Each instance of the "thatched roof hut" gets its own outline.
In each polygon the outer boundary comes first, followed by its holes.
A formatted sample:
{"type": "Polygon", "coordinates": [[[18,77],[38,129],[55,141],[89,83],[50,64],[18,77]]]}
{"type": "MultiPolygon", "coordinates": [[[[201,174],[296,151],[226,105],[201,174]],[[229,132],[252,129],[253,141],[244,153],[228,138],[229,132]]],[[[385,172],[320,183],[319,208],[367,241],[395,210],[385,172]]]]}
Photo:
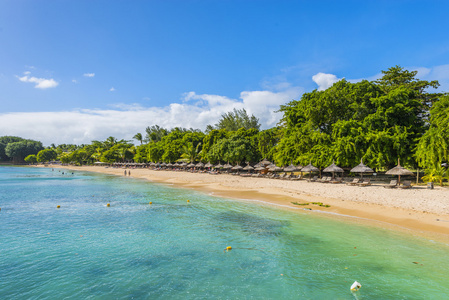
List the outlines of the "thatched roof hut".
{"type": "Polygon", "coordinates": [[[410,175],[415,175],[410,170],[406,169],[400,165],[400,162],[398,158],[398,165],[395,167],[387,171],[385,174],[390,175],[397,175],[398,177],[398,184],[400,184],[400,180],[401,176],[410,175]]]}
{"type": "Polygon", "coordinates": [[[367,166],[363,164],[363,160],[361,160],[361,163],[355,167],[350,170],[350,172],[355,173],[359,173],[361,174],[361,178],[363,178],[363,174],[366,173],[373,173],[374,171],[374,170],[367,166]]]}

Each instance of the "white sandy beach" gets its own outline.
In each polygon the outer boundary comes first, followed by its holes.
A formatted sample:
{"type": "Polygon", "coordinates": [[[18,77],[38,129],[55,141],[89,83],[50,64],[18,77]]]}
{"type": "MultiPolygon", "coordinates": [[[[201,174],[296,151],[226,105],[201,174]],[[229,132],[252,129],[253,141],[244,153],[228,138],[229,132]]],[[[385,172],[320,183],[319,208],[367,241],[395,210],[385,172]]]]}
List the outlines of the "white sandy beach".
{"type": "MultiPolygon", "coordinates": [[[[156,182],[169,183],[182,187],[191,188],[211,192],[218,196],[224,196],[238,199],[257,200],[266,203],[296,210],[307,208],[355,217],[360,220],[370,220],[383,227],[395,227],[399,229],[411,230],[419,234],[436,234],[449,241],[449,189],[440,187],[430,190],[423,186],[415,186],[411,189],[386,189],[380,184],[374,183],[368,187],[350,186],[343,184],[337,184],[310,182],[303,180],[295,181],[261,178],[234,176],[225,174],[213,175],[206,173],[195,173],[176,171],[158,171],[146,169],[129,169],[132,177],[145,179],[156,182]],[[299,206],[291,203],[320,202],[331,206],[326,208],[311,204],[306,206],[299,206]]],[[[81,167],[69,166],[63,168],[74,170],[96,172],[124,176],[124,168],[110,168],[99,166],[85,166],[81,167]]]]}

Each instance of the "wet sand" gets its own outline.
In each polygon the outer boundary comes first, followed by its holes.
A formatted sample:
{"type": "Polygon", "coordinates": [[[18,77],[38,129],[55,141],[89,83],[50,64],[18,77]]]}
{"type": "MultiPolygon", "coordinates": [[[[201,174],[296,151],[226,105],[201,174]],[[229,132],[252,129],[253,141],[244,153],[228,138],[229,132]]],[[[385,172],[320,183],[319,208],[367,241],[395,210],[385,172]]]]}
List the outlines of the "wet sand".
{"type": "MultiPolygon", "coordinates": [[[[280,208],[307,213],[318,213],[326,217],[339,218],[358,223],[368,223],[372,225],[399,231],[405,231],[412,234],[442,241],[448,244],[449,240],[449,189],[440,187],[430,190],[423,186],[415,186],[411,189],[386,189],[380,184],[375,183],[369,186],[363,187],[338,184],[311,182],[304,180],[294,181],[263,178],[243,177],[224,174],[216,175],[178,171],[158,171],[146,169],[126,169],[131,172],[131,177],[139,178],[161,183],[171,184],[181,187],[199,190],[219,196],[247,201],[265,205],[275,205],[280,208]],[[292,204],[292,202],[303,203],[320,202],[331,207],[321,207],[317,205],[311,204],[305,206],[292,204]]],[[[124,176],[124,168],[110,168],[99,166],[65,166],[62,168],[79,171],[85,171],[124,176]]]]}

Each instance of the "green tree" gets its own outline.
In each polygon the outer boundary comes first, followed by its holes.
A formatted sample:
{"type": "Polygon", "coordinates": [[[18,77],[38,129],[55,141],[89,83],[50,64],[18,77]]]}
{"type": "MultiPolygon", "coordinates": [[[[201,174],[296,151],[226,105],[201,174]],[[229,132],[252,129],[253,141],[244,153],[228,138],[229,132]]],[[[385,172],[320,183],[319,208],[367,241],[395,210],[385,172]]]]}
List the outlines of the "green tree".
{"type": "Polygon", "coordinates": [[[8,160],[9,158],[6,154],[5,152],[6,146],[10,143],[23,141],[26,140],[20,137],[12,136],[3,136],[1,137],[0,138],[0,160],[8,160]]]}
{"type": "Polygon", "coordinates": [[[183,145],[181,157],[184,161],[192,163],[197,160],[200,156],[200,149],[201,143],[198,143],[196,147],[195,147],[194,143],[190,142],[187,142],[187,144],[183,145]]]}
{"type": "Polygon", "coordinates": [[[53,149],[46,149],[39,151],[36,157],[38,162],[48,162],[57,158],[57,152],[53,149]]]}
{"type": "Polygon", "coordinates": [[[443,181],[449,179],[448,173],[446,168],[445,168],[440,165],[437,165],[434,167],[426,169],[425,174],[426,175],[421,178],[425,182],[438,182],[442,187],[443,185],[443,181]]]}
{"type": "Polygon", "coordinates": [[[140,142],[141,146],[143,142],[143,137],[141,133],[138,133],[134,135],[133,138],[134,139],[140,142]]]}
{"type": "Polygon", "coordinates": [[[384,76],[375,82],[363,81],[356,83],[350,83],[344,80],[339,81],[325,91],[315,91],[303,94],[301,101],[294,101],[282,106],[280,110],[284,115],[281,121],[282,137],[278,144],[275,156],[276,162],[285,163],[292,161],[303,164],[307,164],[311,161],[323,166],[329,164],[334,160],[338,164],[344,167],[350,167],[358,164],[361,158],[372,167],[381,168],[389,168],[395,165],[398,158],[406,165],[416,167],[414,152],[418,141],[426,130],[427,104],[435,100],[438,94],[431,94],[427,92],[427,88],[439,86],[437,82],[429,82],[415,79],[416,72],[410,72],[399,67],[393,67],[387,71],[383,71],[384,76]]]}
{"type": "Polygon", "coordinates": [[[258,150],[263,158],[265,158],[269,160],[273,160],[273,157],[277,149],[277,145],[279,142],[281,136],[281,131],[279,127],[275,127],[265,130],[259,132],[257,139],[258,144],[257,145],[258,150]]]}
{"type": "Polygon", "coordinates": [[[160,142],[154,142],[156,143],[152,143],[148,144],[147,157],[148,161],[155,162],[160,162],[164,153],[164,149],[162,143],[160,142]]]}
{"type": "Polygon", "coordinates": [[[225,129],[217,130],[213,129],[203,138],[201,156],[204,161],[210,161],[215,163],[219,161],[221,159],[218,159],[216,155],[209,154],[209,151],[210,153],[212,147],[222,139],[223,139],[227,138],[229,134],[225,129]]]}
{"type": "Polygon", "coordinates": [[[420,166],[431,170],[435,169],[443,163],[449,161],[449,95],[445,95],[435,102],[430,112],[430,127],[419,140],[416,149],[416,157],[420,166]]]}
{"type": "Polygon", "coordinates": [[[71,155],[69,153],[65,152],[59,155],[59,159],[62,164],[69,164],[71,161],[71,155]]]}
{"type": "Polygon", "coordinates": [[[148,145],[140,145],[136,147],[136,152],[133,159],[136,162],[140,163],[144,163],[148,162],[148,145]]]}
{"type": "Polygon", "coordinates": [[[253,115],[249,116],[244,108],[239,110],[235,109],[232,111],[221,115],[219,122],[215,125],[216,129],[224,129],[228,131],[236,131],[241,128],[248,129],[253,128],[259,130],[260,126],[259,119],[253,115]]]}
{"type": "Polygon", "coordinates": [[[25,157],[31,154],[37,154],[39,151],[44,149],[41,142],[30,140],[23,140],[23,141],[8,143],[5,149],[5,154],[15,162],[13,163],[19,163],[23,162],[25,157]]]}
{"type": "Polygon", "coordinates": [[[145,140],[149,142],[156,142],[161,141],[163,137],[168,135],[169,131],[168,130],[157,125],[154,125],[150,127],[145,128],[146,134],[145,140]]]}
{"type": "Polygon", "coordinates": [[[26,162],[30,164],[33,164],[37,162],[37,160],[36,155],[32,154],[33,155],[29,155],[24,159],[25,161],[26,162]]]}

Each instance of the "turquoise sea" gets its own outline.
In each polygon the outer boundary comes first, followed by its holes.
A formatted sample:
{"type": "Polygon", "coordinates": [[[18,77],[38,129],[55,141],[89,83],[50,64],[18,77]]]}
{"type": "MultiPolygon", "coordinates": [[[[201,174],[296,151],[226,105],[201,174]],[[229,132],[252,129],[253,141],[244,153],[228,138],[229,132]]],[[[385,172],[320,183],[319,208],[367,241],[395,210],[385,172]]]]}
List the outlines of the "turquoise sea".
{"type": "Polygon", "coordinates": [[[0,167],[0,299],[449,299],[449,245],[388,230],[329,219],[314,213],[297,213],[250,203],[215,197],[195,191],[129,178],[99,174],[20,167],[0,167]],[[349,288],[356,279],[363,285],[359,292],[352,293],[349,288]],[[233,246],[231,251],[223,251],[227,246],[233,246]]]}

